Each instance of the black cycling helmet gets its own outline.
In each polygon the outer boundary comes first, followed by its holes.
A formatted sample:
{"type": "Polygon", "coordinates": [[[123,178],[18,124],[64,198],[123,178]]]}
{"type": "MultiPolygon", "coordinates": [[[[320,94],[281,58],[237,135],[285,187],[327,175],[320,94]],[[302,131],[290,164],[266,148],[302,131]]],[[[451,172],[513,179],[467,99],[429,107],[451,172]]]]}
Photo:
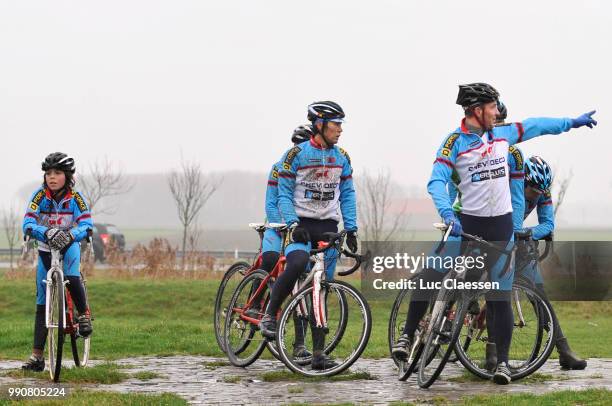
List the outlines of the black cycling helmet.
{"type": "Polygon", "coordinates": [[[485,83],[471,83],[473,84],[460,85],[456,104],[460,105],[466,110],[470,108],[475,107],[481,104],[492,102],[497,102],[499,97],[497,90],[490,85],[485,83]]]}
{"type": "Polygon", "coordinates": [[[314,134],[313,127],[309,123],[305,125],[301,125],[296,128],[293,132],[291,140],[294,144],[298,144],[309,140],[314,134]]]}
{"type": "Polygon", "coordinates": [[[47,171],[51,169],[55,169],[60,170],[67,173],[74,174],[75,170],[75,162],[73,158],[64,153],[59,152],[55,152],[48,155],[42,163],[42,171],[47,171]]]}
{"type": "Polygon", "coordinates": [[[344,112],[340,105],[332,101],[322,101],[318,102],[314,102],[308,106],[308,110],[307,119],[313,123],[317,120],[342,122],[345,116],[344,112]]]}
{"type": "Polygon", "coordinates": [[[498,122],[502,122],[506,120],[507,116],[507,109],[504,103],[500,100],[498,100],[498,104],[497,106],[499,113],[497,116],[497,120],[498,122]]]}

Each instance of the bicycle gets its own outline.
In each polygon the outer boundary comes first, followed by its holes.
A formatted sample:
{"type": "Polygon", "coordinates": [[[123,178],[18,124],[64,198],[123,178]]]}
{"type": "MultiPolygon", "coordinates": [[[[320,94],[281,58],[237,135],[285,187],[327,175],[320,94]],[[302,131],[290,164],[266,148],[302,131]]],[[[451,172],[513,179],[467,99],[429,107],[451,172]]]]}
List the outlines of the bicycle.
{"type": "MultiPolygon", "coordinates": [[[[260,241],[260,246],[258,254],[251,265],[245,262],[239,262],[231,266],[226,273],[218,290],[215,305],[215,331],[220,348],[227,354],[225,343],[225,323],[233,294],[237,291],[243,281],[248,277],[253,284],[249,293],[253,294],[264,280],[267,274],[264,270],[260,269],[262,260],[262,246],[264,233],[267,228],[273,229],[280,233],[283,241],[285,240],[286,226],[280,223],[271,223],[267,225],[260,223],[250,223],[249,226],[259,233],[260,241]],[[229,300],[225,301],[223,295],[228,289],[231,293],[229,300]],[[233,287],[229,282],[233,282],[239,286],[233,287]],[[227,306],[222,305],[227,302],[227,306]],[[256,274],[259,276],[250,276],[256,274]]],[[[254,337],[257,325],[249,327],[243,324],[241,338],[242,342],[231,348],[231,353],[228,357],[234,365],[244,367],[249,365],[261,355],[263,348],[256,347],[256,352],[243,358],[237,358],[241,353],[246,350],[253,341],[259,341],[254,337]],[[247,327],[254,330],[246,333],[247,327]]],[[[281,255],[269,279],[265,279],[266,286],[259,291],[258,295],[266,299],[267,305],[267,294],[264,290],[271,287],[278,274],[284,269],[285,256],[281,255]]],[[[257,308],[258,321],[263,315],[261,310],[264,305],[253,301],[248,308],[243,309],[245,312],[257,308]]],[[[265,345],[273,356],[280,360],[274,341],[267,341],[265,345]]]]}
{"type": "MultiPolygon", "coordinates": [[[[89,360],[91,345],[91,336],[83,337],[79,334],[79,326],[77,318],[77,310],[69,291],[66,286],[69,282],[64,277],[60,251],[51,249],[51,264],[44,282],[46,286],[45,323],[48,330],[47,337],[47,348],[49,360],[49,370],[51,379],[55,382],[59,381],[62,364],[63,347],[66,335],[70,336],[73,359],[76,367],[85,367],[89,360]]],[[[85,292],[86,306],[86,312],[93,323],[93,319],[87,293],[86,280],[81,270],[81,277],[85,292]]],[[[93,253],[92,234],[89,229],[86,241],[89,246],[87,253],[89,259],[93,253]]],[[[27,254],[31,237],[28,232],[24,238],[23,251],[24,258],[27,254]]]]}
{"type": "MultiPolygon", "coordinates": [[[[452,352],[456,350],[458,338],[463,326],[469,323],[468,314],[476,314],[474,303],[478,303],[489,290],[481,289],[473,291],[448,289],[443,281],[442,288],[439,292],[431,313],[431,320],[425,332],[425,343],[422,351],[426,356],[421,356],[418,369],[418,383],[420,387],[426,388],[432,385],[441,373],[452,352]],[[431,355],[439,352],[443,353],[438,363],[433,362],[436,358],[430,359],[431,355]]],[[[515,250],[514,246],[508,250],[497,246],[478,237],[462,232],[462,237],[468,240],[466,252],[471,253],[480,245],[499,252],[507,257],[503,269],[507,270],[511,262],[515,250]],[[473,243],[478,244],[475,248],[473,243]]],[[[546,320],[553,337],[556,328],[549,304],[538,292],[531,290],[527,287],[523,287],[535,305],[537,312],[546,312],[539,321],[546,320]]],[[[545,361],[545,357],[539,357],[538,361],[529,363],[514,370],[513,379],[519,379],[532,373],[540,367],[545,361]]],[[[451,279],[460,280],[466,278],[466,272],[457,273],[454,269],[445,276],[444,280],[451,279]]],[[[446,232],[437,251],[439,252],[451,232],[445,224],[436,224],[435,227],[446,232]]],[[[487,280],[487,273],[483,272],[478,282],[483,282],[487,280]]],[[[546,350],[549,355],[552,350],[551,341],[546,350]]]]}
{"type": "MultiPolygon", "coordinates": [[[[514,320],[513,339],[510,349],[509,367],[512,380],[517,380],[530,374],[539,368],[549,357],[553,350],[557,332],[557,319],[552,306],[544,293],[539,290],[530,279],[522,275],[524,270],[542,260],[548,255],[552,238],[545,238],[546,243],[545,252],[541,256],[537,249],[536,242],[530,239],[530,234],[518,234],[517,244],[524,247],[521,263],[516,266],[516,276],[513,285],[512,298],[513,308],[515,315],[514,320]]],[[[486,333],[486,304],[477,314],[467,317],[465,321],[466,329],[457,342],[456,349],[457,358],[468,370],[483,379],[492,379],[493,371],[486,364],[486,350],[482,347],[488,340],[486,333]]]]}
{"type": "Polygon", "coordinates": [[[359,291],[346,282],[335,280],[325,280],[324,252],[329,249],[336,249],[338,254],[354,259],[355,263],[349,270],[337,272],[341,276],[346,276],[355,272],[367,257],[352,253],[342,248],[347,231],[336,233],[326,233],[327,242],[319,242],[318,247],[310,252],[315,264],[298,290],[283,309],[278,322],[276,342],[280,357],[287,367],[294,372],[306,376],[331,376],[341,373],[352,365],[364,351],[370,336],[372,325],[371,311],[366,300],[359,291]],[[316,348],[314,329],[326,334],[331,326],[338,326],[330,341],[323,348],[323,352],[326,357],[334,353],[341,358],[340,362],[328,369],[319,370],[310,368],[310,362],[294,357],[289,350],[294,336],[295,326],[291,326],[293,313],[301,314],[309,323],[313,332],[311,348],[316,348]]]}
{"type": "MultiPolygon", "coordinates": [[[[263,316],[269,300],[269,296],[274,281],[284,270],[286,260],[282,253],[275,267],[270,273],[258,269],[246,276],[236,289],[231,299],[225,325],[224,334],[225,346],[230,350],[226,352],[231,363],[236,366],[245,367],[257,360],[267,344],[269,349],[276,350],[276,341],[269,341],[256,334],[259,322],[263,316]],[[250,353],[244,353],[248,348],[252,349],[250,353]],[[250,343],[256,343],[253,347],[250,343]]],[[[347,312],[345,303],[346,298],[337,293],[337,302],[342,316],[338,321],[334,334],[330,334],[331,340],[325,344],[325,351],[329,352],[334,349],[343,335],[346,327],[347,312]]],[[[298,328],[297,323],[304,323],[306,311],[295,311],[295,327],[298,328]]],[[[269,226],[285,234],[287,227],[283,224],[272,224],[269,226]]],[[[311,356],[299,357],[299,362],[306,364],[311,362],[311,356]]],[[[305,282],[302,278],[296,284],[293,293],[305,282]]],[[[278,351],[274,356],[279,359],[278,351]]],[[[302,324],[302,328],[306,328],[306,324],[302,324]]],[[[279,308],[277,319],[281,312],[279,308]]]]}

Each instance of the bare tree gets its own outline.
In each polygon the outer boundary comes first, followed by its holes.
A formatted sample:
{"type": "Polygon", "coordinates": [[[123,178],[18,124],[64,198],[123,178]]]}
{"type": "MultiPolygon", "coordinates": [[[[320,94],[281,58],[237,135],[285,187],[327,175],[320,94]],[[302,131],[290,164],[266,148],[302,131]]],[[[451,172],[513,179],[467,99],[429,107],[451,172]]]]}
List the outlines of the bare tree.
{"type": "Polygon", "coordinates": [[[554,208],[554,215],[556,216],[557,212],[561,205],[563,201],[568,188],[570,183],[573,176],[573,170],[570,169],[570,171],[568,175],[560,182],[559,191],[557,197],[557,202],[554,208]]]}
{"type": "Polygon", "coordinates": [[[181,266],[184,270],[186,251],[186,246],[188,234],[190,227],[202,208],[218,187],[218,182],[209,177],[205,177],[202,173],[200,164],[193,162],[188,162],[182,159],[180,171],[174,171],[169,175],[168,180],[169,187],[177,207],[178,216],[183,228],[182,243],[182,262],[181,266]]]}
{"type": "Polygon", "coordinates": [[[391,214],[390,210],[393,200],[397,198],[397,194],[391,182],[390,172],[387,170],[381,170],[375,175],[371,175],[366,169],[358,178],[357,182],[359,211],[361,224],[360,229],[364,231],[365,240],[372,241],[388,241],[395,236],[397,232],[405,229],[408,220],[407,211],[407,202],[405,202],[399,211],[391,214]]]}
{"type": "Polygon", "coordinates": [[[2,214],[2,226],[5,232],[6,239],[9,247],[10,263],[10,269],[13,270],[14,247],[15,249],[21,236],[20,217],[19,213],[15,207],[12,205],[8,208],[3,209],[2,214]]]}
{"type": "Polygon", "coordinates": [[[90,210],[96,214],[112,214],[117,210],[116,206],[112,206],[100,207],[99,203],[109,197],[123,194],[129,192],[134,185],[126,179],[122,170],[114,163],[106,157],[103,159],[93,162],[80,180],[80,188],[89,205],[90,210]]]}

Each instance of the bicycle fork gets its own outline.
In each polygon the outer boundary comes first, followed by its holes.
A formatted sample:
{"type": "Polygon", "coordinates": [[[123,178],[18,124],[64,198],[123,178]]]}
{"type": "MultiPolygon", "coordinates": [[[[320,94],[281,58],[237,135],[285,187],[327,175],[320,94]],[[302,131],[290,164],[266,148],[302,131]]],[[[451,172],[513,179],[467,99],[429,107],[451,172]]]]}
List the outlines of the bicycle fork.
{"type": "MultiPolygon", "coordinates": [[[[58,272],[62,286],[64,292],[69,281],[64,280],[63,273],[60,266],[59,256],[59,252],[55,250],[52,250],[52,263],[45,280],[42,281],[46,286],[46,296],[45,300],[46,304],[45,321],[47,328],[58,328],[58,324],[52,324],[49,318],[50,313],[49,309],[52,307],[51,298],[51,288],[53,284],[52,277],[52,272],[58,272]]],[[[66,315],[65,300],[62,300],[61,307],[61,315],[63,322],[62,324],[65,329],[66,323],[66,315]]]]}

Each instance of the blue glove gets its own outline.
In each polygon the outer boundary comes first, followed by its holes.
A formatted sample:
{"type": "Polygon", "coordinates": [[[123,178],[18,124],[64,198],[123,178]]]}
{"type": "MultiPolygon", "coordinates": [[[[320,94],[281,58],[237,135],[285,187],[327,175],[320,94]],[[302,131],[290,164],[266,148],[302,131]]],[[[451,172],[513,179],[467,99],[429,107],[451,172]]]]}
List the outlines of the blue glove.
{"type": "Polygon", "coordinates": [[[446,216],[448,217],[444,218],[444,223],[449,226],[450,226],[451,230],[450,234],[451,236],[460,237],[463,230],[461,224],[458,219],[453,216],[446,216]]]}
{"type": "Polygon", "coordinates": [[[592,128],[597,125],[597,121],[595,120],[591,117],[596,111],[594,110],[592,111],[584,114],[574,119],[572,119],[572,128],[578,128],[586,125],[590,128],[592,128]]]}

